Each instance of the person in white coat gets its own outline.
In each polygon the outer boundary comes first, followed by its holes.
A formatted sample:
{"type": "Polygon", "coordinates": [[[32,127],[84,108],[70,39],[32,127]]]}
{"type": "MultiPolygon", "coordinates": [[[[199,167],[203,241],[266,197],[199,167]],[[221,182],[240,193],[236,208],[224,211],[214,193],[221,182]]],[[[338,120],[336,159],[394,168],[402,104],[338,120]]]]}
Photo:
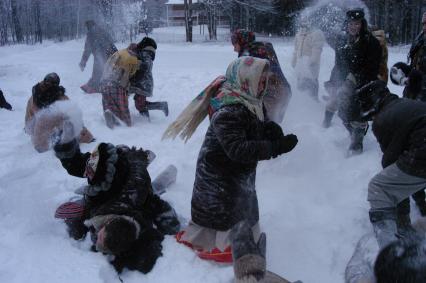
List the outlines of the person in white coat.
{"type": "Polygon", "coordinates": [[[297,86],[298,90],[307,92],[316,100],[318,100],[318,93],[319,85],[318,80],[321,55],[325,40],[324,34],[318,29],[312,27],[308,19],[301,19],[300,27],[295,38],[295,43],[292,61],[292,67],[295,68],[297,77],[297,86]]]}

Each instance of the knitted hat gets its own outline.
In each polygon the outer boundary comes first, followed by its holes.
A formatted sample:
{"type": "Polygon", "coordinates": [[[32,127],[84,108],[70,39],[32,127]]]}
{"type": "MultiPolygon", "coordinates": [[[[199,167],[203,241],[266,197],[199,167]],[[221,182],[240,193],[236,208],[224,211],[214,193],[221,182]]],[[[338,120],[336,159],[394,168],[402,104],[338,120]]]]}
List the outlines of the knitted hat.
{"type": "Polygon", "coordinates": [[[53,72],[46,75],[43,80],[46,83],[50,83],[48,84],[59,86],[60,82],[60,79],[57,73],[53,72]]]}
{"type": "Polygon", "coordinates": [[[153,39],[149,37],[144,37],[137,45],[138,48],[141,49],[147,49],[153,51],[154,53],[157,48],[157,45],[154,39],[153,39]]]}
{"type": "Polygon", "coordinates": [[[90,184],[97,186],[92,186],[95,191],[90,193],[95,194],[101,190],[106,191],[110,188],[115,172],[116,172],[115,165],[118,159],[117,151],[114,145],[107,143],[100,143],[93,151],[87,161],[85,170],[84,175],[88,179],[90,184]]]}
{"type": "Polygon", "coordinates": [[[355,8],[357,9],[348,10],[346,14],[347,19],[350,20],[360,20],[364,19],[365,14],[363,9],[361,8],[355,8]]]}

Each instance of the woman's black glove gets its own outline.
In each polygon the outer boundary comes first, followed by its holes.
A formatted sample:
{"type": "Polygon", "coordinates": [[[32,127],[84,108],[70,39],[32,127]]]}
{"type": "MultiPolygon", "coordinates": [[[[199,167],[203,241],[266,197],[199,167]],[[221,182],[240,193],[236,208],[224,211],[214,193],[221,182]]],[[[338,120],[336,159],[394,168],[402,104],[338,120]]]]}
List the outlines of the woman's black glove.
{"type": "Polygon", "coordinates": [[[268,140],[277,140],[283,137],[284,135],[281,126],[276,123],[272,121],[267,121],[269,122],[265,122],[264,128],[265,132],[265,135],[268,140]]]}
{"type": "Polygon", "coordinates": [[[298,141],[297,136],[293,134],[289,134],[289,135],[284,136],[278,140],[277,140],[273,142],[272,151],[272,157],[274,158],[284,153],[290,152],[297,145],[298,141]]]}

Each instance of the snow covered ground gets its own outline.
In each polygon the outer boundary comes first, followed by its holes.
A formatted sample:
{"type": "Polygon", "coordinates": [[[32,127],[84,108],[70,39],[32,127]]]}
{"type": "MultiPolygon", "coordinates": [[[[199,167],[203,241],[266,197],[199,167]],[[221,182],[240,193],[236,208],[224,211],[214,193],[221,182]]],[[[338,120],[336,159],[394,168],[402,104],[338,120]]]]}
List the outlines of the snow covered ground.
{"type": "MultiPolygon", "coordinates": [[[[90,241],[78,242],[67,237],[64,224],[53,217],[57,206],[71,197],[75,188],[85,183],[85,180],[69,176],[51,151],[40,154],[33,149],[29,137],[23,132],[26,101],[31,93],[31,87],[49,72],[58,72],[70,98],[83,109],[85,124],[100,142],[134,145],[153,150],[158,157],[148,170],[154,177],[171,162],[178,167],[178,181],[164,196],[184,219],[190,219],[190,203],[196,160],[208,123],[204,121],[187,145],[179,140],[161,142],[161,134],[193,97],[218,75],[224,73],[229,62],[236,57],[229,42],[188,44],[182,43],[160,43],[154,67],[155,90],[154,100],[169,100],[170,114],[166,119],[160,112],[151,111],[151,123],[140,118],[130,98],[131,113],[134,124],[133,128],[122,127],[112,130],[108,129],[103,120],[100,94],[86,95],[78,88],[90,77],[91,65],[82,74],[78,66],[84,42],[80,40],[63,43],[48,42],[34,46],[13,46],[0,48],[0,86],[14,109],[13,113],[0,109],[0,282],[119,282],[112,267],[101,254],[89,252],[90,241]]],[[[295,87],[295,79],[290,63],[293,47],[291,42],[275,39],[274,44],[285,75],[293,86],[293,96],[283,126],[285,133],[296,133],[300,141],[295,150],[276,159],[259,163],[257,175],[257,188],[259,200],[261,227],[267,234],[267,264],[269,269],[291,280],[301,280],[305,283],[342,282],[345,266],[359,237],[371,229],[368,219],[367,186],[369,180],[380,168],[380,150],[371,131],[366,136],[364,154],[350,159],[344,157],[350,138],[338,119],[334,120],[331,128],[325,130],[321,126],[324,104],[315,102],[303,93],[298,93],[295,87]]],[[[233,276],[233,268],[202,261],[190,249],[176,243],[173,237],[167,237],[164,243],[163,256],[158,261],[153,271],[146,275],[136,272],[125,272],[122,276],[123,282],[230,282],[233,276]]],[[[325,93],[321,83],[328,79],[334,60],[333,51],[328,47],[323,51],[320,78],[321,94],[325,93]]],[[[408,49],[390,49],[389,64],[405,60],[408,49]]],[[[94,144],[82,145],[82,151],[90,151],[94,144]]],[[[399,94],[403,89],[391,86],[399,94]]]]}

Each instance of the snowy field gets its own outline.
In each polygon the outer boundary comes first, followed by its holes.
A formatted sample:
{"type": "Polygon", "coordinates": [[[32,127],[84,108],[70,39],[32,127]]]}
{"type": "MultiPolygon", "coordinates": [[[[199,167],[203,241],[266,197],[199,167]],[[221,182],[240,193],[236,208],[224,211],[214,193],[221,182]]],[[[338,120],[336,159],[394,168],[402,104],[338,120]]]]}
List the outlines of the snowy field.
{"type": "MultiPolygon", "coordinates": [[[[51,151],[40,154],[33,149],[30,139],[23,131],[26,101],[31,94],[31,88],[49,72],[58,72],[70,98],[83,109],[85,124],[99,142],[134,145],[155,151],[157,158],[149,169],[153,178],[171,162],[178,167],[178,181],[163,197],[171,203],[183,219],[190,219],[190,203],[197,156],[208,124],[206,119],[186,145],[180,139],[161,142],[162,133],[188,103],[215,77],[224,73],[230,61],[236,57],[230,42],[188,44],[182,43],[160,43],[154,65],[154,100],[169,100],[170,114],[166,119],[159,111],[151,111],[151,122],[144,121],[134,108],[133,99],[129,99],[134,127],[121,127],[111,130],[104,124],[100,94],[86,95],[79,88],[91,75],[91,60],[83,73],[77,68],[85,41],[80,40],[62,43],[47,42],[36,46],[13,46],[0,48],[0,86],[14,109],[13,113],[0,109],[0,282],[64,283],[69,282],[119,282],[113,268],[102,254],[90,252],[90,241],[78,242],[68,237],[63,223],[53,217],[57,206],[72,197],[76,188],[85,183],[85,179],[69,176],[51,151]]],[[[267,233],[267,265],[269,269],[293,281],[301,280],[305,283],[326,283],[343,282],[344,269],[357,241],[363,234],[372,230],[368,220],[367,183],[380,168],[381,153],[371,130],[364,139],[365,152],[360,156],[344,158],[350,138],[338,119],[334,118],[332,127],[326,130],[321,127],[325,103],[316,103],[303,93],[298,93],[295,87],[295,78],[290,63],[294,43],[278,39],[274,43],[283,71],[293,87],[293,97],[282,125],[284,132],[298,135],[299,143],[295,150],[274,160],[260,162],[257,173],[257,189],[259,201],[261,229],[267,233]]],[[[232,282],[233,268],[200,260],[187,247],[178,244],[169,235],[164,242],[163,254],[151,273],[126,272],[121,276],[124,282],[192,282],[197,283],[232,282]]],[[[325,93],[322,83],[327,80],[334,62],[334,52],[328,47],[323,51],[320,78],[320,94],[325,93]]],[[[406,59],[407,48],[390,49],[389,65],[406,59]]],[[[95,144],[82,145],[82,151],[91,151],[95,144]]],[[[402,89],[391,85],[392,90],[400,94],[402,89]]],[[[416,217],[419,213],[413,208],[413,213],[416,217]]]]}

